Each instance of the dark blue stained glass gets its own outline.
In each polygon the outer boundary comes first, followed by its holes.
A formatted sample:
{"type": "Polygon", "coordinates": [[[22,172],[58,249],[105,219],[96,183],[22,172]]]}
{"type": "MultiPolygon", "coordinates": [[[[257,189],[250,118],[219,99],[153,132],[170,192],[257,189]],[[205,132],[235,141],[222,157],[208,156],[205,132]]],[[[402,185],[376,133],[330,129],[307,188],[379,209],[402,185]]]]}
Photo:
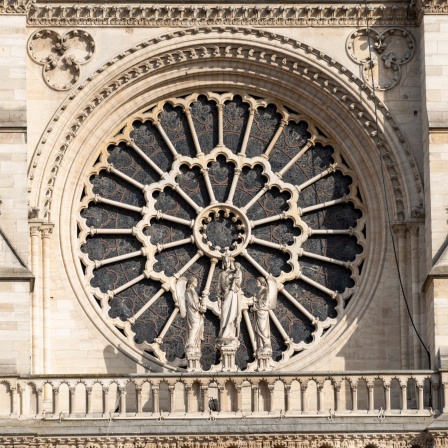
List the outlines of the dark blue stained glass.
{"type": "Polygon", "coordinates": [[[267,224],[260,226],[256,227],[252,230],[252,234],[256,237],[263,240],[273,242],[277,244],[283,244],[290,245],[294,243],[294,237],[300,236],[301,232],[296,226],[295,228],[292,220],[289,219],[284,221],[279,221],[275,223],[271,224],[267,224]]]}
{"type": "MultiPolygon", "coordinates": [[[[285,288],[307,311],[320,320],[323,321],[328,318],[334,318],[337,314],[335,309],[336,305],[335,299],[333,299],[326,293],[299,279],[300,280],[294,280],[285,284],[285,288]]],[[[309,321],[308,317],[304,317],[304,319],[309,321]]],[[[303,273],[309,277],[308,273],[303,273]]]]}
{"type": "Polygon", "coordinates": [[[240,332],[239,340],[240,344],[237,350],[235,356],[235,362],[237,366],[241,369],[246,369],[247,365],[255,360],[253,352],[253,347],[249,336],[249,332],[247,328],[247,325],[242,315],[241,317],[240,332]]]}
{"type": "MultiPolygon", "coordinates": [[[[161,347],[163,351],[165,351],[168,362],[174,362],[177,358],[177,360],[184,359],[185,355],[186,335],[187,335],[186,328],[186,319],[181,317],[179,313],[173,323],[168,330],[163,340],[161,347]]],[[[183,364],[186,365],[186,362],[183,364]]]]}
{"type": "Polygon", "coordinates": [[[227,200],[235,170],[235,167],[233,163],[228,162],[224,156],[218,156],[215,162],[212,163],[208,166],[209,170],[209,176],[216,200],[221,203],[227,200]]]}
{"type": "Polygon", "coordinates": [[[174,223],[163,219],[159,220],[153,219],[150,224],[150,226],[145,227],[143,231],[145,235],[149,236],[151,244],[155,245],[158,244],[164,244],[172,242],[181,240],[187,238],[191,236],[191,230],[189,227],[179,224],[174,223]]]}
{"type": "Polygon", "coordinates": [[[142,190],[137,188],[128,182],[111,173],[107,173],[106,171],[101,171],[100,173],[91,177],[90,181],[93,187],[93,193],[105,198],[121,202],[125,204],[133,205],[139,207],[143,207],[146,203],[142,190]]]}
{"type": "Polygon", "coordinates": [[[195,218],[197,214],[191,206],[181,197],[179,193],[170,188],[166,188],[161,192],[158,191],[154,193],[154,198],[158,200],[155,205],[156,210],[159,210],[164,213],[180,218],[189,220],[195,218]]]}
{"type": "Polygon", "coordinates": [[[362,212],[354,207],[353,203],[350,202],[331,206],[324,209],[319,210],[306,213],[302,216],[302,220],[312,229],[325,229],[342,230],[356,227],[358,219],[362,217],[362,212]]]}
{"type": "Polygon", "coordinates": [[[137,224],[142,218],[141,214],[114,206],[106,204],[90,202],[89,206],[81,212],[82,218],[86,219],[86,224],[88,227],[92,227],[100,229],[106,229],[131,228],[137,225],[137,224]]]}
{"type": "Polygon", "coordinates": [[[135,150],[121,142],[121,144],[117,146],[110,145],[108,149],[109,154],[108,158],[108,162],[114,166],[114,167],[133,179],[139,182],[143,185],[148,185],[160,180],[160,176],[135,152],[135,150]]]}
{"type": "MultiPolygon", "coordinates": [[[[275,313],[279,322],[286,332],[295,343],[299,343],[303,341],[309,344],[312,340],[312,334],[315,330],[309,318],[304,315],[293,303],[282,294],[280,293],[277,299],[277,305],[275,313]]],[[[271,324],[271,330],[273,325],[271,324]]]]}
{"type": "MultiPolygon", "coordinates": [[[[307,151],[283,174],[282,179],[286,182],[295,185],[300,185],[327,169],[334,161],[332,155],[334,151],[331,146],[324,146],[317,142],[316,145],[307,151]]],[[[286,149],[282,151],[276,146],[273,151],[269,160],[275,172],[279,171],[300,151],[299,147],[296,151],[287,151],[286,149]]]]}
{"type": "Polygon", "coordinates": [[[341,261],[353,261],[357,255],[362,252],[362,246],[358,245],[355,237],[347,235],[313,235],[303,243],[302,247],[305,251],[312,252],[319,255],[323,255],[328,257],[337,259],[341,261]]]}
{"type": "Polygon", "coordinates": [[[279,125],[282,117],[277,111],[275,105],[269,105],[265,108],[261,107],[257,109],[254,115],[254,118],[249,137],[246,153],[248,157],[260,156],[267,148],[279,125]]]}
{"type": "Polygon", "coordinates": [[[223,109],[224,145],[228,148],[237,153],[241,150],[241,146],[244,138],[249,115],[249,104],[243,102],[241,96],[235,96],[233,100],[226,103],[223,109]]]}
{"type": "MultiPolygon", "coordinates": [[[[132,331],[136,333],[134,337],[136,343],[153,342],[156,337],[157,338],[175,309],[175,304],[170,292],[165,292],[151,307],[146,310],[132,326],[132,331]]],[[[133,314],[139,310],[143,305],[148,302],[161,287],[155,282],[148,280],[140,289],[138,297],[140,302],[138,307],[133,314]]]]}
{"type": "MultiPolygon", "coordinates": [[[[126,289],[115,296],[109,301],[110,308],[109,315],[112,319],[117,317],[124,321],[135,315],[152,297],[161,288],[159,283],[149,279],[145,279],[140,282],[126,289]]],[[[143,322],[149,322],[147,310],[138,320],[139,326],[143,322]]],[[[165,302],[164,297],[158,300],[165,302]]],[[[156,309],[156,305],[154,305],[154,310],[156,309]]]]}
{"type": "Polygon", "coordinates": [[[209,370],[214,365],[218,364],[220,356],[220,354],[216,347],[216,341],[219,331],[220,322],[218,317],[208,310],[205,315],[204,324],[204,339],[201,346],[201,356],[200,361],[201,365],[204,370],[209,370]]]}
{"type": "Polygon", "coordinates": [[[197,101],[191,104],[191,114],[201,150],[206,154],[210,153],[218,143],[218,110],[215,101],[209,101],[206,96],[200,95],[197,101]]]}
{"type": "Polygon", "coordinates": [[[280,276],[282,271],[286,273],[290,272],[292,268],[288,263],[289,258],[290,258],[289,254],[281,253],[278,250],[266,247],[258,244],[250,245],[247,250],[250,256],[267,272],[271,274],[276,277],[280,276]]]}
{"type": "Polygon", "coordinates": [[[141,243],[132,236],[130,235],[123,235],[119,236],[113,235],[97,235],[92,237],[88,237],[85,244],[81,247],[81,251],[89,255],[90,260],[102,260],[137,251],[141,249],[141,243]]]}
{"type": "Polygon", "coordinates": [[[174,108],[171,104],[165,104],[164,109],[160,114],[159,117],[162,127],[178,153],[185,156],[195,157],[196,154],[196,150],[189,125],[183,109],[179,107],[174,108]]]}
{"type": "Polygon", "coordinates": [[[281,192],[276,186],[263,195],[249,210],[247,214],[251,220],[255,220],[263,218],[269,216],[274,216],[288,210],[290,206],[287,201],[291,198],[291,194],[288,192],[281,192]]]}
{"type": "Polygon", "coordinates": [[[139,121],[135,121],[133,124],[133,130],[129,136],[134,140],[135,144],[160,168],[164,171],[169,171],[173,161],[173,156],[169,148],[156,127],[149,121],[143,123],[139,121]]]}
{"type": "Polygon", "coordinates": [[[102,292],[106,292],[109,290],[114,290],[142,274],[145,268],[146,258],[144,257],[137,257],[125,260],[100,267],[94,270],[94,276],[90,283],[94,287],[98,287],[102,292]]]}
{"type": "Polygon", "coordinates": [[[166,276],[171,276],[178,272],[183,266],[187,264],[190,260],[197,252],[197,248],[192,244],[188,244],[186,245],[166,250],[160,253],[155,255],[156,262],[153,269],[157,272],[164,272],[166,276]]]}
{"type": "Polygon", "coordinates": [[[208,205],[210,201],[205,182],[204,177],[199,168],[200,167],[196,167],[190,168],[185,165],[181,166],[181,173],[176,179],[180,187],[184,190],[186,194],[194,200],[199,206],[204,207],[208,205]]]}

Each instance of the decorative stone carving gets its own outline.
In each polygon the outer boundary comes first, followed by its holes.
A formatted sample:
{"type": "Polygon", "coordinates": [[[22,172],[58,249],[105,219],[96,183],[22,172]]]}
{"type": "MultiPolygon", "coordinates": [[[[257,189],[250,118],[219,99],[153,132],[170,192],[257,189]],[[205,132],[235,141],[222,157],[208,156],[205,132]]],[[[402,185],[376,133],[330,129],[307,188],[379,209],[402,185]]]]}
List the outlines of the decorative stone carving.
{"type": "Polygon", "coordinates": [[[255,314],[254,327],[256,346],[256,355],[258,362],[258,370],[267,370],[270,365],[272,357],[272,348],[269,312],[276,308],[277,300],[277,284],[274,279],[270,278],[267,280],[263,277],[258,277],[257,282],[258,291],[253,299],[253,305],[252,310],[255,314]]]}
{"type": "Polygon", "coordinates": [[[415,49],[415,43],[411,34],[407,30],[396,28],[390,28],[380,33],[372,28],[362,28],[354,32],[348,37],[346,45],[348,54],[352,60],[362,66],[362,75],[366,83],[373,84],[376,90],[387,90],[392,88],[399,82],[401,75],[401,66],[407,63],[413,57],[415,49]]]}
{"type": "Polygon", "coordinates": [[[359,283],[359,266],[363,259],[365,208],[361,201],[356,178],[330,140],[308,119],[268,100],[256,99],[244,92],[239,94],[206,92],[159,102],[132,117],[104,145],[98,162],[89,174],[78,216],[79,241],[88,291],[100,302],[106,320],[123,331],[129,343],[154,354],[161,362],[181,367],[185,347],[187,361],[198,362],[198,339],[201,315],[188,331],[177,314],[184,315],[182,276],[189,275],[198,278],[205,312],[204,340],[201,346],[201,358],[207,369],[258,369],[257,356],[264,359],[262,369],[273,368],[280,359],[286,360],[320,340],[324,330],[334,325],[345,312],[345,301],[354,294],[353,286],[359,283]],[[266,334],[268,324],[277,351],[262,350],[257,352],[253,323],[248,312],[250,297],[262,292],[255,285],[255,278],[260,275],[269,280],[268,297],[274,302],[277,290],[281,293],[278,306],[269,305],[269,319],[262,319],[260,307],[259,323],[266,334]],[[337,235],[343,246],[335,252],[325,242],[327,235],[337,235]],[[212,353],[218,346],[223,364],[218,365],[212,353]],[[302,301],[302,296],[312,302],[316,315],[302,301]],[[219,272],[218,260],[223,260],[224,268],[219,272]],[[167,313],[163,321],[156,316],[167,313]],[[214,315],[220,320],[218,331],[214,315]],[[187,341],[182,340],[182,334],[188,334],[187,341]]]}
{"type": "MultiPolygon", "coordinates": [[[[28,24],[35,26],[146,26],[173,27],[227,25],[254,26],[356,26],[366,18],[365,8],[360,5],[333,3],[314,5],[284,5],[258,4],[253,6],[237,4],[192,6],[146,5],[89,4],[81,5],[42,5],[34,3],[28,7],[28,24]]],[[[376,3],[368,5],[367,16],[370,24],[378,26],[393,25],[415,25],[419,16],[410,5],[376,3]]]]}
{"type": "Polygon", "coordinates": [[[187,332],[186,355],[188,363],[188,370],[200,370],[199,362],[201,343],[203,339],[204,327],[204,314],[206,309],[198,295],[195,289],[198,283],[196,277],[191,277],[187,280],[184,276],[177,281],[176,290],[180,313],[182,317],[186,317],[187,323],[187,332]]]}
{"type": "Polygon", "coordinates": [[[80,77],[81,69],[81,65],[86,64],[92,57],[94,50],[94,42],[92,37],[88,32],[77,29],[69,31],[61,36],[59,33],[51,30],[40,30],[33,33],[30,37],[28,43],[28,51],[31,58],[38,64],[43,65],[43,79],[48,86],[56,90],[69,90],[77,83],[80,77]]]}

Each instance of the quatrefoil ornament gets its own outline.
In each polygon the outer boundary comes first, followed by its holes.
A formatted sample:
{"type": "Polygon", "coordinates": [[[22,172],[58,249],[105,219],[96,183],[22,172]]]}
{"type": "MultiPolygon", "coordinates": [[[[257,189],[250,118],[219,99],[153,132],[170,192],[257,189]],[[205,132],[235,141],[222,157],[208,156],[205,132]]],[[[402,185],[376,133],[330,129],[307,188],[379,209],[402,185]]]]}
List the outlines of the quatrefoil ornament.
{"type": "Polygon", "coordinates": [[[362,77],[366,83],[372,83],[372,74],[374,86],[376,90],[387,90],[393,88],[399,81],[401,77],[401,66],[407,63],[413,57],[415,49],[415,43],[411,34],[405,30],[398,28],[391,28],[380,33],[371,28],[364,28],[351,33],[347,40],[346,47],[349,57],[356,63],[362,66],[362,77]]]}
{"type": "Polygon", "coordinates": [[[59,33],[51,30],[40,30],[33,33],[29,39],[28,44],[28,51],[31,58],[38,64],[43,65],[43,79],[48,86],[56,90],[69,90],[76,84],[80,77],[81,70],[81,66],[89,61],[93,54],[95,44],[91,35],[83,30],[76,29],[69,31],[61,36],[59,33]]]}

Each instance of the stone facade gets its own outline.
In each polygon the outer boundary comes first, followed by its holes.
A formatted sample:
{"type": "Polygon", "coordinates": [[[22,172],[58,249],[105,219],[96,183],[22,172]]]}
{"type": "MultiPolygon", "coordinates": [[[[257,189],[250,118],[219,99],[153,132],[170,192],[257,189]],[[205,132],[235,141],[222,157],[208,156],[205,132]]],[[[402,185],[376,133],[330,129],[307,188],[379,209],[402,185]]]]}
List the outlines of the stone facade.
{"type": "Polygon", "coordinates": [[[0,446],[153,447],[245,446],[249,448],[362,447],[445,447],[448,438],[447,216],[448,205],[447,10],[445,3],[429,0],[413,2],[244,3],[239,2],[83,3],[6,0],[0,5],[0,342],[0,446]]]}

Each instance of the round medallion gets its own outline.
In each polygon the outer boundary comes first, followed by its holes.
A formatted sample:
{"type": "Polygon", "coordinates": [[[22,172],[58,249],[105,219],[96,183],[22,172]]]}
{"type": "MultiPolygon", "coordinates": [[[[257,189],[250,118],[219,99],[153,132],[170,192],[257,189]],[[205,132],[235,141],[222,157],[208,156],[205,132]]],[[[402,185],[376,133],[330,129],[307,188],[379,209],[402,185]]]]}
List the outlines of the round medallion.
{"type": "Polygon", "coordinates": [[[251,231],[250,221],[240,210],[233,206],[226,204],[216,204],[208,207],[201,211],[196,219],[193,232],[197,246],[208,256],[220,259],[226,254],[233,257],[237,256],[246,247],[249,242],[251,231]]]}

